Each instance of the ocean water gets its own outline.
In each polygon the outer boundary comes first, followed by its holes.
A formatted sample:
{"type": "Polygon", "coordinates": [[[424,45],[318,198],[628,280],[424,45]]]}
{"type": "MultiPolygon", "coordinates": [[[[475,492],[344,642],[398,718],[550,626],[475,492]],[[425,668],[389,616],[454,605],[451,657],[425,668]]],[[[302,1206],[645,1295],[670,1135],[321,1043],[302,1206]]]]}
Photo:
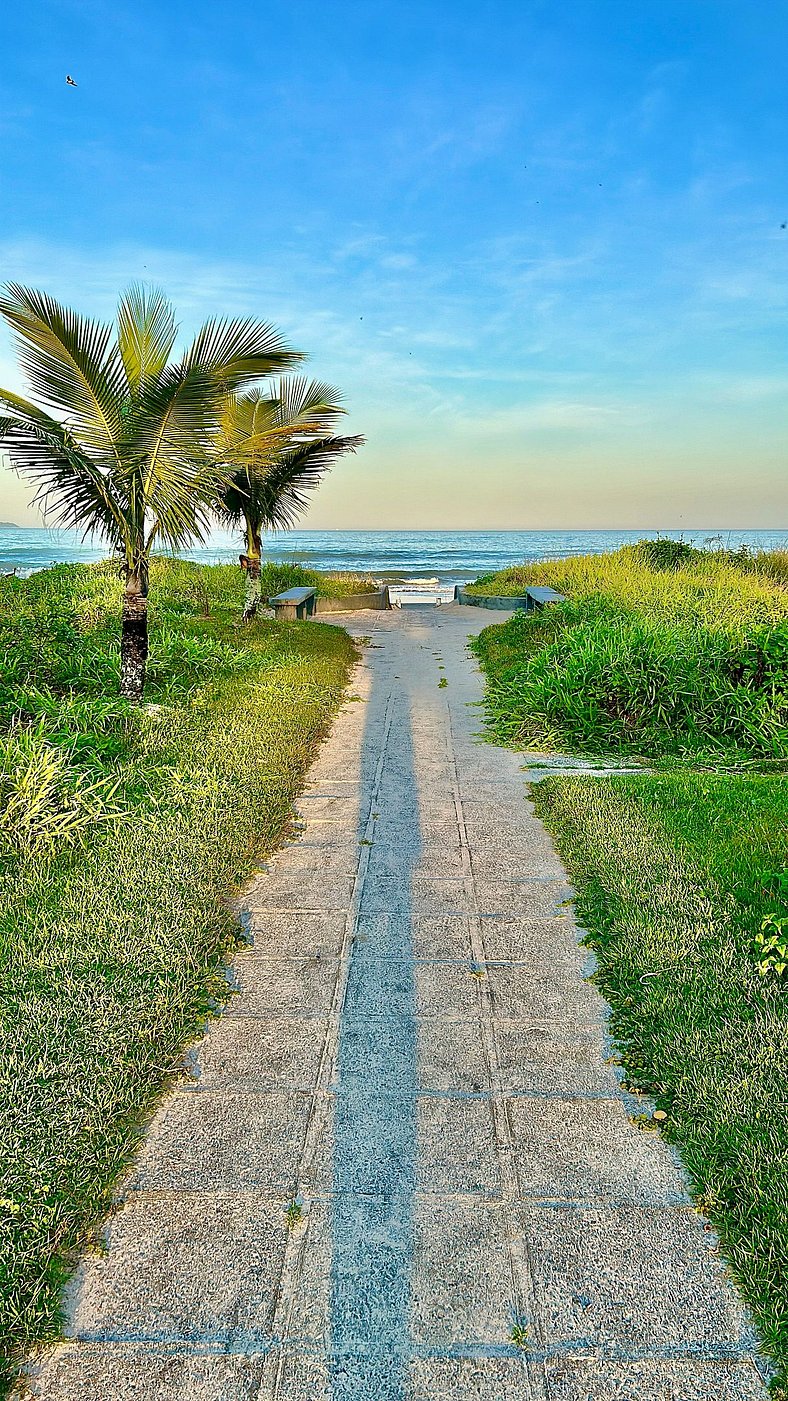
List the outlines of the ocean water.
{"type": "MultiPolygon", "coordinates": [[[[320,531],[296,530],[267,537],[264,548],[268,558],[279,561],[292,561],[323,570],[356,572],[389,579],[436,577],[446,583],[463,582],[511,564],[583,554],[612,552],[623,544],[659,534],[681,537],[699,546],[737,548],[744,543],[752,549],[788,548],[788,530],[711,530],[673,531],[618,530],[562,531],[320,531]]],[[[83,542],[75,531],[0,526],[0,574],[15,570],[23,575],[59,562],[91,562],[107,555],[101,544],[83,542]]],[[[231,535],[217,531],[206,544],[182,552],[188,558],[207,563],[236,562],[241,544],[231,535]]]]}

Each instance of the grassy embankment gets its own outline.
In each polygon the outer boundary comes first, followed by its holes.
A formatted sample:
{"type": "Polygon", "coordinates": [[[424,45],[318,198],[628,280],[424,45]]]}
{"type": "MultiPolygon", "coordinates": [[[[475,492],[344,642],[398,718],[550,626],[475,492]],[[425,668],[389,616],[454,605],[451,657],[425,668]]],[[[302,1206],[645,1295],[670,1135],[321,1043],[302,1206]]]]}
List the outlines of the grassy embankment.
{"type": "Polygon", "coordinates": [[[661,1131],[681,1149],[699,1206],[719,1230],[726,1258],[755,1315],[765,1347],[777,1365],[776,1394],[788,1395],[788,1126],[785,1109],[788,1056],[788,978],[773,967],[762,975],[757,937],[766,916],[788,921],[788,556],[743,559],[629,550],[607,557],[568,560],[510,571],[481,585],[489,592],[514,592],[525,583],[547,583],[570,597],[567,605],[485,630],[477,644],[488,677],[488,714],[493,733],[504,743],[649,759],[652,772],[611,778],[555,777],[535,788],[537,808],[552,830],[579,890],[578,912],[599,962],[598,983],[610,1006],[629,1086],[652,1096],[666,1116],[661,1131]]]}
{"type": "MultiPolygon", "coordinates": [[[[303,775],[338,703],[353,654],[345,632],[316,623],[237,625],[243,592],[239,569],[160,562],[154,566],[152,585],[152,652],[146,709],[135,711],[117,699],[119,590],[118,574],[104,567],[62,567],[0,585],[0,860],[3,880],[0,896],[0,1333],[5,1381],[25,1348],[57,1332],[60,1289],[70,1261],[110,1202],[112,1190],[138,1139],[141,1123],[179,1059],[180,1050],[227,995],[222,957],[238,935],[229,899],[281,837],[303,775]]],[[[287,569],[271,579],[271,591],[297,581],[287,569]]]]}

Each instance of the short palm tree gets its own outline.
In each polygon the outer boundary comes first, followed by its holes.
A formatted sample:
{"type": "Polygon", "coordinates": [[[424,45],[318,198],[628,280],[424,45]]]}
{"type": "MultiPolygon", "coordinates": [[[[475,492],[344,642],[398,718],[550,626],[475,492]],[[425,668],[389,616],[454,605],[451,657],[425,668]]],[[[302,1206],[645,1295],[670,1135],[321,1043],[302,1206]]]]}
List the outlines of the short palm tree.
{"type": "Polygon", "coordinates": [[[177,330],[172,307],[162,293],[134,286],[120,299],[115,336],[111,326],[84,318],[41,292],[10,283],[0,295],[0,311],[15,335],[20,363],[35,399],[0,389],[0,442],[15,468],[38,483],[37,499],[53,524],[75,527],[106,542],[117,556],[124,583],[121,638],[120,693],[136,702],[142,697],[148,649],[147,615],[149,562],[153,547],[177,549],[205,536],[221,475],[214,448],[224,404],[256,381],[302,359],[271,325],[249,318],[211,320],[202,327],[186,354],[171,361],[177,330]]]}
{"type": "Polygon", "coordinates": [[[217,446],[226,481],[219,494],[217,513],[224,523],[244,531],[244,553],[239,557],[247,578],[243,618],[251,621],[258,611],[261,597],[262,534],[266,529],[289,529],[306,508],[310,495],[336,460],[345,453],[355,451],[364,441],[362,436],[338,436],[332,431],[343,412],[335,389],[297,376],[279,380],[268,395],[255,390],[227,399],[217,446]]]}

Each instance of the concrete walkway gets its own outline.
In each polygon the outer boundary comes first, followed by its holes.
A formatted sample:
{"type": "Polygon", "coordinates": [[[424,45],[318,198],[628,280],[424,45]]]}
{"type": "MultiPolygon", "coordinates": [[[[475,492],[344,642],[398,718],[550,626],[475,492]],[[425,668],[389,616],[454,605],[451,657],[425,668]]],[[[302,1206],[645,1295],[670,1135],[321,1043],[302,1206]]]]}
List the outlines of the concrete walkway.
{"type": "Polygon", "coordinates": [[[278,855],[247,895],[251,949],[236,962],[239,994],[192,1054],[191,1074],[161,1107],[107,1236],[107,1252],[87,1259],[73,1284],[68,1342],[38,1366],[32,1394],[47,1401],[176,1401],[516,1401],[754,1401],[765,1396],[747,1318],[723,1272],[712,1235],[689,1206],[680,1172],[660,1137],[637,1130],[608,1059],[603,1002],[586,980],[564,873],[545,830],[530,812],[519,756],[478,742],[480,678],[466,651],[466,635],[492,621],[478,609],[444,609],[347,617],[351,630],[375,634],[302,801],[303,837],[278,855]]]}

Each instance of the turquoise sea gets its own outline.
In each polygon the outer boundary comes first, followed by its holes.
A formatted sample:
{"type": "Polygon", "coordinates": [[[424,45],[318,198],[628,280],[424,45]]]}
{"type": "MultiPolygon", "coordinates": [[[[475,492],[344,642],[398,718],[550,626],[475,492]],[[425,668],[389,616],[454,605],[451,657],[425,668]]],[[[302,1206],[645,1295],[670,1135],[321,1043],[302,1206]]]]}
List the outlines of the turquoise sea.
{"type": "MultiPolygon", "coordinates": [[[[781,530],[703,530],[647,531],[643,530],[535,531],[340,531],[295,530],[274,535],[266,539],[265,548],[269,559],[299,562],[320,569],[366,573],[378,577],[436,577],[447,583],[462,582],[513,563],[612,551],[624,543],[659,534],[683,538],[699,546],[734,548],[744,544],[753,549],[788,548],[788,528],[781,530]]],[[[0,525],[0,573],[16,571],[22,575],[58,562],[94,561],[108,553],[100,544],[83,543],[76,532],[0,525]]],[[[229,534],[217,532],[208,543],[183,552],[189,558],[207,563],[236,561],[240,544],[229,534]]]]}

